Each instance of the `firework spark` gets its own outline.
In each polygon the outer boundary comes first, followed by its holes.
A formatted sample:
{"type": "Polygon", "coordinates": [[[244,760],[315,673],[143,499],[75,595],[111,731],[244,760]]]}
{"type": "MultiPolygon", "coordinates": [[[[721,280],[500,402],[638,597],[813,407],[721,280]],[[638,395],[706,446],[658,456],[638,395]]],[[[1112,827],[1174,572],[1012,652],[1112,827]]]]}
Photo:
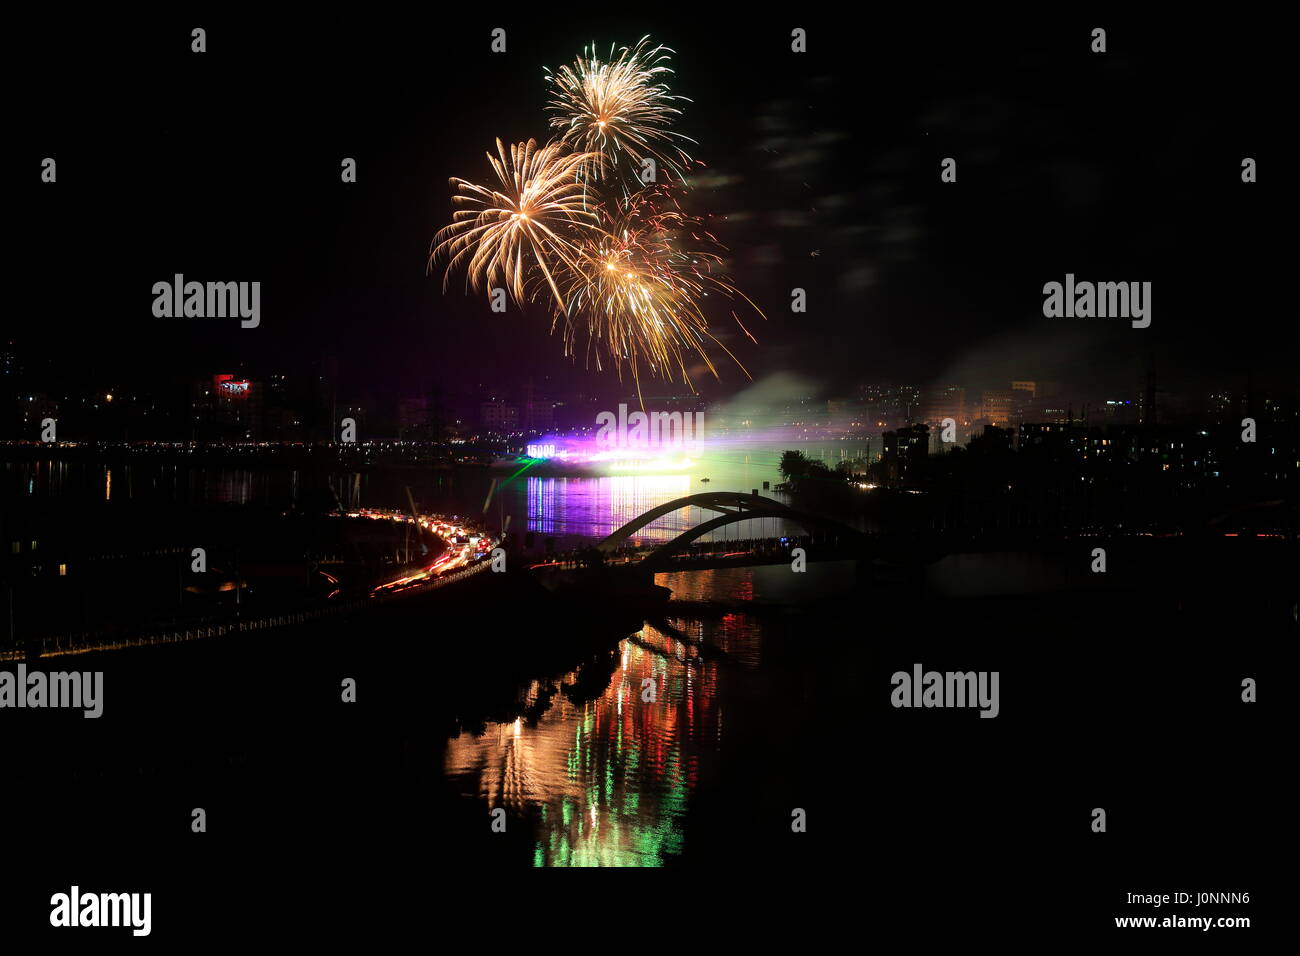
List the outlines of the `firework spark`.
{"type": "Polygon", "coordinates": [[[508,148],[497,139],[497,156],[487,154],[500,188],[481,186],[459,178],[450,179],[457,192],[452,201],[459,207],[453,214],[453,222],[436,234],[429,264],[444,256],[449,259],[444,281],[444,292],[453,270],[464,263],[467,271],[466,283],[476,290],[503,282],[520,305],[534,300],[541,286],[547,286],[560,309],[565,303],[555,280],[555,269],[570,266],[578,253],[577,241],[585,232],[598,230],[596,213],[583,208],[582,188],[576,179],[578,168],[599,163],[599,157],[585,152],[567,152],[559,142],[539,147],[534,139],[508,148]]]}
{"type": "MultiPolygon", "coordinates": [[[[694,141],[668,128],[680,112],[662,79],[673,71],[664,64],[672,51],[642,39],[633,47],[612,48],[608,62],[588,54],[547,77],[555,92],[547,106],[561,138],[539,148],[533,139],[507,148],[497,139],[497,156],[487,155],[500,187],[482,186],[454,177],[453,222],[436,235],[428,263],[447,257],[444,291],[454,270],[465,267],[467,288],[506,286],[520,306],[542,299],[550,301],[553,331],[562,324],[565,354],[575,355],[585,334],[588,364],[630,371],[639,391],[642,373],[682,381],[694,390],[687,359],[696,354],[710,373],[719,374],[708,352],[716,346],[741,365],[710,330],[705,308],[708,297],[744,302],[762,318],[762,311],[721,273],[720,243],[678,201],[694,162],[677,143],[694,141]],[[647,185],[642,177],[649,160],[673,174],[666,183],[647,185]]],[[[734,309],[731,316],[752,340],[734,309]]]]}
{"type": "Polygon", "coordinates": [[[602,215],[600,231],[585,235],[579,244],[580,256],[562,272],[567,308],[563,311],[566,352],[575,353],[578,330],[585,325],[588,359],[601,368],[606,357],[620,372],[625,362],[638,385],[642,371],[667,378],[677,377],[693,388],[685,357],[697,353],[710,373],[718,375],[709,353],[710,343],[735,358],[710,331],[703,301],[712,291],[728,299],[741,298],[753,306],[718,270],[722,258],[706,247],[721,248],[700,222],[680,211],[673,188],[661,184],[619,201],[597,205],[602,215]]]}
{"type": "MultiPolygon", "coordinates": [[[[652,158],[658,165],[682,178],[682,165],[690,162],[690,157],[676,143],[694,141],[668,128],[682,112],[673,104],[690,101],[670,93],[662,78],[673,74],[665,64],[673,51],[663,45],[648,48],[648,37],[643,37],[634,48],[611,49],[608,61],[599,60],[591,46],[575,63],[545,74],[555,91],[546,108],[553,112],[551,127],[561,131],[561,140],[581,151],[600,155],[608,168],[619,168],[618,160],[625,156],[635,165],[634,175],[639,176],[644,159],[652,158]]],[[[584,162],[579,176],[589,178],[600,173],[584,162]]]]}

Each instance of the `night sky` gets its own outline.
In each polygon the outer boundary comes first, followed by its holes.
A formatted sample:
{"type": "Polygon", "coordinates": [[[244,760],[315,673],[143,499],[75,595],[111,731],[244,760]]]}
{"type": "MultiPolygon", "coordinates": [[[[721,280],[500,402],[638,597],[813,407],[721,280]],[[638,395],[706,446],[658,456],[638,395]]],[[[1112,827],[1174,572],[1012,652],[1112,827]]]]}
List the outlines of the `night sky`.
{"type": "MultiPolygon", "coordinates": [[[[485,181],[493,138],[548,137],[543,68],[572,60],[587,42],[632,44],[644,34],[675,49],[673,91],[692,99],[677,129],[698,141],[690,153],[708,165],[689,201],[730,249],[729,272],[769,317],[747,320],[759,343],[749,343],[724,313],[714,324],[758,381],[785,371],[827,394],[864,380],[1001,386],[1014,377],[1136,392],[1149,350],[1169,388],[1293,381],[1297,344],[1290,248],[1277,221],[1290,206],[1281,141],[1295,108],[1282,100],[1295,16],[1275,6],[1174,23],[1166,10],[1147,21],[1090,6],[1076,14],[867,16],[758,13],[710,19],[679,5],[638,16],[523,16],[472,6],[377,16],[324,14],[295,24],[203,14],[144,22],[59,19],[11,31],[44,71],[15,82],[8,178],[17,196],[7,332],[69,377],[158,384],[244,366],[251,374],[304,374],[330,356],[354,395],[386,400],[422,392],[434,378],[451,390],[535,380],[541,390],[617,390],[618,378],[566,358],[543,309],[501,316],[425,271],[430,240],[451,216],[449,176],[485,181]],[[154,319],[150,286],[178,272],[198,281],[262,281],[262,327],[244,331],[232,320],[154,319]],[[1070,272],[1084,280],[1153,282],[1153,327],[1138,331],[1121,319],[1044,319],[1041,286],[1070,272]],[[791,27],[808,29],[810,53],[790,53],[791,27]],[[190,53],[190,28],[208,29],[208,53],[190,53]],[[57,158],[58,184],[39,182],[40,159],[57,158]],[[1108,53],[1089,52],[1092,27],[1107,28],[1108,53]],[[339,182],[342,157],[358,160],[358,183],[339,182]],[[807,289],[808,313],[790,313],[791,288],[807,289]],[[489,52],[490,30],[507,29],[508,53],[489,52]],[[940,183],[940,160],[957,159],[958,183],[940,183]],[[1241,159],[1257,159],[1259,183],[1241,183],[1241,159]]],[[[747,385],[742,372],[723,360],[721,382],[702,382],[705,397],[727,397],[747,385]]]]}

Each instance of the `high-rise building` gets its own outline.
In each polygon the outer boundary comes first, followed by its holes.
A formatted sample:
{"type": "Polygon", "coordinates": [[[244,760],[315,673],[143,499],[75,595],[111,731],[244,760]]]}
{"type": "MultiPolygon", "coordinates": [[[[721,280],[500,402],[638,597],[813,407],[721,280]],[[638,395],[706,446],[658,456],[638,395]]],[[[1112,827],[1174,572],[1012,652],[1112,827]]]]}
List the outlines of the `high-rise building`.
{"type": "Polygon", "coordinates": [[[896,429],[911,424],[919,417],[920,390],[917,386],[884,384],[863,385],[860,391],[866,424],[869,430],[896,429]]]}
{"type": "Polygon", "coordinates": [[[882,452],[881,461],[886,479],[890,482],[904,480],[911,468],[924,461],[929,452],[930,437],[928,428],[924,423],[884,432],[882,436],[882,452]]]}
{"type": "Polygon", "coordinates": [[[248,380],[230,373],[220,373],[194,383],[192,390],[191,413],[192,437],[202,440],[246,441],[260,439],[262,435],[263,390],[262,383],[248,380]]]}
{"type": "Polygon", "coordinates": [[[1019,401],[1024,393],[1013,389],[994,389],[983,391],[982,396],[980,417],[996,427],[1007,427],[1015,420],[1019,401]]]}
{"type": "Polygon", "coordinates": [[[937,386],[925,389],[922,394],[921,415],[922,420],[933,427],[949,417],[960,426],[968,421],[968,411],[966,401],[966,389],[958,386],[937,386]]]}
{"type": "Polygon", "coordinates": [[[524,409],[524,426],[526,430],[538,432],[554,429],[556,417],[555,415],[556,405],[553,401],[535,399],[527,403],[524,409]]]}
{"type": "Polygon", "coordinates": [[[429,435],[430,403],[429,398],[422,396],[402,398],[398,403],[398,439],[404,441],[428,440],[429,435]]]}
{"type": "Polygon", "coordinates": [[[518,430],[520,422],[519,407],[501,400],[495,400],[480,403],[480,422],[489,432],[504,433],[518,430]]]}
{"type": "Polygon", "coordinates": [[[10,379],[16,379],[21,375],[24,369],[17,343],[13,341],[9,341],[0,346],[0,376],[10,379]]]}

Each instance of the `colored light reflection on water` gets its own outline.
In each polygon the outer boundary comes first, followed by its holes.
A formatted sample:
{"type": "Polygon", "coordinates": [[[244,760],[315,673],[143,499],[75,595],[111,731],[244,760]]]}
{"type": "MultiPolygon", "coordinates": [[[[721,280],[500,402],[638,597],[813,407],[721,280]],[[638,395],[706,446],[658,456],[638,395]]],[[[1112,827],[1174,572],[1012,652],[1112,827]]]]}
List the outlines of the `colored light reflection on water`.
{"type": "MultiPolygon", "coordinates": [[[[534,834],[533,861],[536,866],[604,865],[617,866],[659,866],[684,850],[684,823],[703,768],[721,751],[725,729],[720,688],[735,670],[757,666],[760,648],[759,626],[744,615],[732,615],[720,622],[672,622],[681,628],[680,637],[648,625],[618,644],[608,685],[591,700],[568,694],[583,676],[579,670],[551,682],[534,682],[522,702],[532,704],[558,689],[538,719],[488,725],[482,734],[464,732],[448,742],[443,770],[463,794],[479,797],[487,808],[505,807],[514,826],[530,826],[534,834]],[[718,649],[727,648],[727,660],[701,656],[699,645],[704,639],[718,649]],[[642,699],[647,682],[653,682],[657,696],[653,704],[642,699]]],[[[745,574],[732,570],[727,580],[695,584],[711,591],[740,584],[745,574]]],[[[664,581],[675,588],[686,575],[665,575],[664,581]]]]}
{"type": "MultiPolygon", "coordinates": [[[[613,476],[601,478],[529,478],[527,482],[528,528],[539,533],[577,535],[600,539],[652,508],[691,493],[691,481],[688,475],[646,475],[642,476],[613,476]]],[[[660,533],[665,539],[675,533],[665,526],[660,533]]],[[[691,526],[682,517],[676,522],[683,528],[691,526]]]]}
{"type": "MultiPolygon", "coordinates": [[[[527,478],[527,530],[543,534],[585,539],[594,543],[654,508],[689,495],[714,491],[737,490],[694,483],[689,475],[639,475],[596,478],[527,478]]],[[[691,505],[665,515],[640,530],[632,539],[639,544],[667,542],[689,529],[717,515],[691,505]]],[[[708,535],[705,540],[769,536],[798,532],[797,528],[787,522],[770,519],[753,519],[732,524],[723,532],[708,535]]]]}

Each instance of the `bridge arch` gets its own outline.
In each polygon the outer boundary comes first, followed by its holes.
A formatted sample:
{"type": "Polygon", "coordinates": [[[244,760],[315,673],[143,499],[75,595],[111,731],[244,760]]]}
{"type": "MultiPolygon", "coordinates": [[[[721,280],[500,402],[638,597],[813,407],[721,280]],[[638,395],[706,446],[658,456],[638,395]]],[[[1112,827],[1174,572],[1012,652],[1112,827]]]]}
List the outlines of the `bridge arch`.
{"type": "Polygon", "coordinates": [[[785,517],[788,510],[786,506],[774,500],[755,495],[736,492],[703,492],[682,497],[657,506],[628,522],[598,543],[597,548],[605,552],[611,552],[624,545],[640,530],[659,518],[683,508],[693,506],[727,515],[736,514],[748,506],[750,510],[744,513],[746,518],[773,517],[785,517]]]}
{"type": "Polygon", "coordinates": [[[770,498],[737,492],[710,492],[685,496],[652,508],[607,536],[597,546],[600,551],[611,552],[623,545],[642,528],[661,517],[685,507],[694,506],[717,512],[717,516],[683,532],[654,550],[643,563],[672,554],[675,550],[720,527],[746,520],[769,517],[785,519],[802,526],[809,531],[820,529],[855,538],[862,537],[861,532],[837,521],[794,509],[770,498]]]}
{"type": "MultiPolygon", "coordinates": [[[[731,512],[719,515],[681,533],[671,540],[657,547],[636,566],[652,572],[658,570],[658,564],[665,562],[686,545],[718,528],[757,516],[754,512],[735,513],[731,512]]],[[[792,509],[787,509],[778,516],[800,525],[807,531],[825,530],[844,535],[852,540],[859,540],[864,537],[860,532],[838,522],[792,509]]]]}

